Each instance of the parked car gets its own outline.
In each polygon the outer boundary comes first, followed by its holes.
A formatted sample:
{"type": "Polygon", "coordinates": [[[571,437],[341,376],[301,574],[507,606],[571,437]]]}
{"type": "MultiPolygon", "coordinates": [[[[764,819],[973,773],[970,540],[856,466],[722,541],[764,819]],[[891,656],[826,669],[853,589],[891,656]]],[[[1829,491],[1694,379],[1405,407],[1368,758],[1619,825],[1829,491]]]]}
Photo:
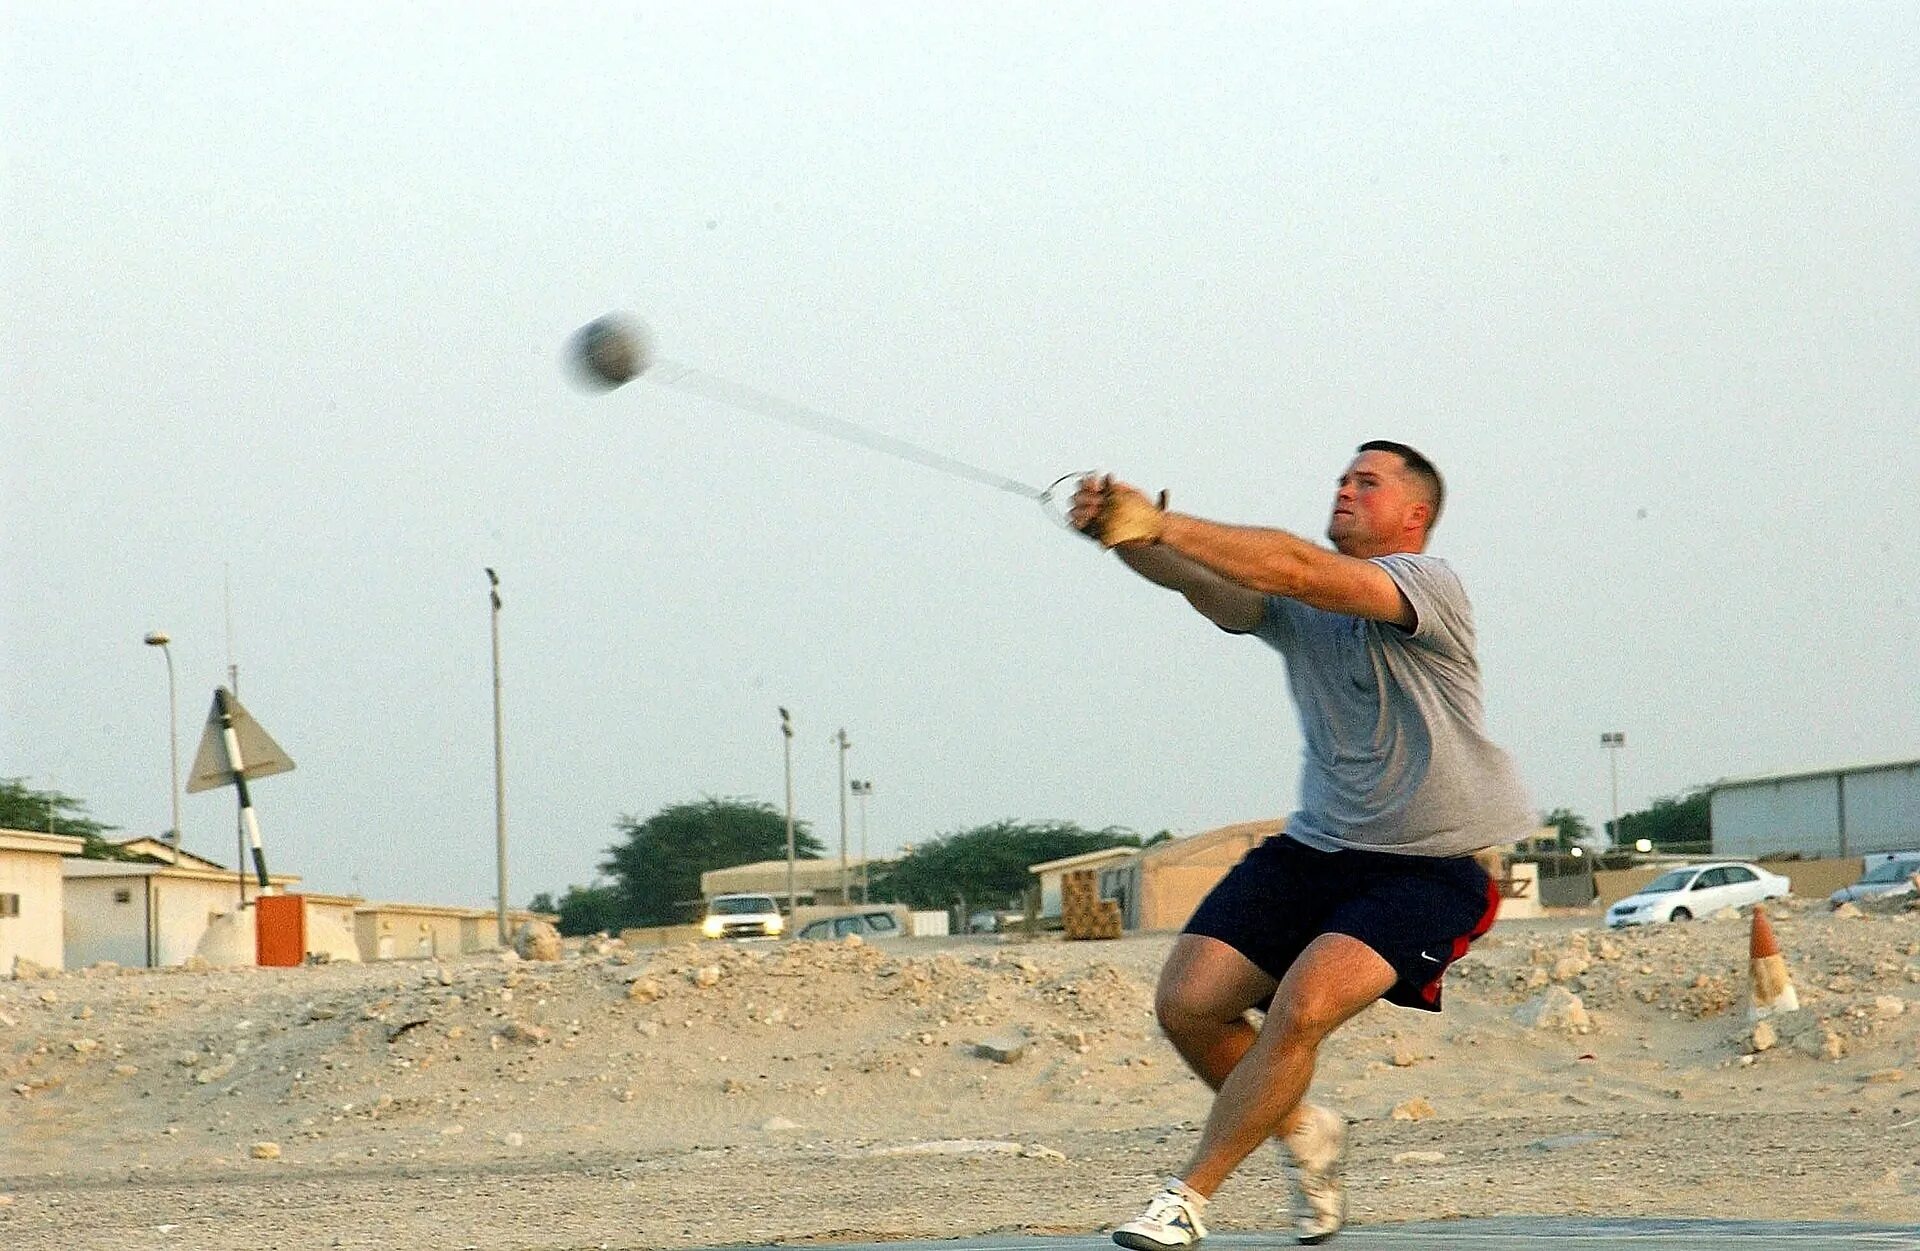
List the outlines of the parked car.
{"type": "Polygon", "coordinates": [[[1019,911],[1007,910],[977,912],[968,917],[967,932],[975,934],[1006,932],[1025,922],[1025,914],[1019,911]]]}
{"type": "Polygon", "coordinates": [[[875,910],[861,913],[819,919],[808,923],[796,933],[798,939],[827,941],[843,939],[849,935],[857,935],[864,939],[903,937],[904,931],[895,915],[891,912],[875,910]]]}
{"type": "Polygon", "coordinates": [[[1829,897],[1830,906],[1836,907],[1846,902],[1878,897],[1914,893],[1913,875],[1920,872],[1920,854],[1902,854],[1886,860],[1866,871],[1858,882],[1835,891],[1829,897]]]}
{"type": "Polygon", "coordinates": [[[706,915],[702,923],[702,932],[711,939],[753,939],[778,938],[785,928],[785,921],[774,898],[767,894],[735,893],[715,896],[709,903],[706,915]]]}
{"type": "Polygon", "coordinates": [[[1605,915],[1608,928],[1703,917],[1726,908],[1739,907],[1791,894],[1790,879],[1745,862],[1718,862],[1673,869],[1655,878],[1640,890],[1614,904],[1605,915]]]}

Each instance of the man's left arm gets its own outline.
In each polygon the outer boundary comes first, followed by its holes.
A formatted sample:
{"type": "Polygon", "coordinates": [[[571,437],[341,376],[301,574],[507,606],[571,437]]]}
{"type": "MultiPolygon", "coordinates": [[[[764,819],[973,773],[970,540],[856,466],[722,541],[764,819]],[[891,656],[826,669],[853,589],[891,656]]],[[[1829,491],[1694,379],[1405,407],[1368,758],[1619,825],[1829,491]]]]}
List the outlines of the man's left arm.
{"type": "Polygon", "coordinates": [[[1407,595],[1391,575],[1377,563],[1340,554],[1278,529],[1229,525],[1165,510],[1165,493],[1157,505],[1136,488],[1109,477],[1087,477],[1076,495],[1074,524],[1110,548],[1159,543],[1231,583],[1265,595],[1279,595],[1328,612],[1388,622],[1411,631],[1420,619],[1407,595]]]}
{"type": "Polygon", "coordinates": [[[1329,550],[1283,530],[1229,525],[1181,514],[1167,513],[1158,541],[1231,581],[1266,594],[1281,595],[1324,611],[1388,622],[1410,630],[1418,622],[1414,609],[1396,581],[1378,564],[1329,550]]]}

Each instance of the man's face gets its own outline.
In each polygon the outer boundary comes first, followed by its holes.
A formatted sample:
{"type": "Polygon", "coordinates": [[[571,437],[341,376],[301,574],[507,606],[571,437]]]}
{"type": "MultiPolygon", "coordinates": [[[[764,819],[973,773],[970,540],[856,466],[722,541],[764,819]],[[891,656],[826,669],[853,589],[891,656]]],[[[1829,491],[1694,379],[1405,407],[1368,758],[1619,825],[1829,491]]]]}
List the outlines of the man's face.
{"type": "Polygon", "coordinates": [[[1426,504],[1400,458],[1392,452],[1374,450],[1361,453],[1340,476],[1326,535],[1336,549],[1345,554],[1364,558],[1407,549],[1412,509],[1426,504]]]}

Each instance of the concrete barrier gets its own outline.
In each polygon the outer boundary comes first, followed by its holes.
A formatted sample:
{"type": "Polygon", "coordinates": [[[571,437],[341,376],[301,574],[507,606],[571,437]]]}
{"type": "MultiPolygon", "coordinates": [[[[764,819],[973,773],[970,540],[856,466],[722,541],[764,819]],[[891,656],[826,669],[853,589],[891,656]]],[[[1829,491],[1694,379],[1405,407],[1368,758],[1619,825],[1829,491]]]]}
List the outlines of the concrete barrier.
{"type": "Polygon", "coordinates": [[[619,938],[630,946],[668,946],[688,942],[700,941],[704,936],[699,925],[670,926],[628,928],[620,931],[619,938]]]}

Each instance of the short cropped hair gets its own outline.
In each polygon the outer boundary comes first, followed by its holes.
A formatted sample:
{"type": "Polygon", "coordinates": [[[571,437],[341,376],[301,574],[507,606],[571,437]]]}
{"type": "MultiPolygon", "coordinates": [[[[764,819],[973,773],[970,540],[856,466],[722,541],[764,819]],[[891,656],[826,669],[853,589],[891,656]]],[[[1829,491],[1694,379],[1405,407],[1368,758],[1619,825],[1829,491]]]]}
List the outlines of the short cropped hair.
{"type": "Polygon", "coordinates": [[[1411,446],[1391,440],[1370,440],[1359,446],[1357,452],[1382,451],[1397,455],[1427,496],[1432,510],[1427,529],[1429,533],[1437,525],[1444,502],[1445,486],[1440,472],[1431,460],[1411,446]]]}

